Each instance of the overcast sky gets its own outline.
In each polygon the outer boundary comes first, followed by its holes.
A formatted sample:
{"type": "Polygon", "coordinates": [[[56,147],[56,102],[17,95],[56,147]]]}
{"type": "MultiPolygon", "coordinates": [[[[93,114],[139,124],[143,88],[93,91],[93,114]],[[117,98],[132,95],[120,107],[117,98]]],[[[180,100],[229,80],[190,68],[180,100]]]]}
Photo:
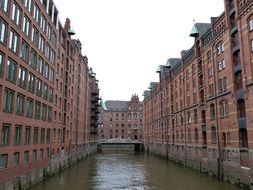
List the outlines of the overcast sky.
{"type": "Polygon", "coordinates": [[[142,92],[146,89],[151,81],[158,81],[158,74],[155,72],[158,65],[164,65],[167,59],[173,57],[180,57],[181,50],[190,48],[193,44],[193,38],[189,37],[190,32],[193,24],[193,19],[197,22],[210,22],[210,17],[215,17],[220,15],[224,9],[223,0],[125,0],[54,0],[60,13],[60,19],[63,25],[66,18],[70,18],[72,26],[77,34],[73,37],[81,40],[83,49],[83,54],[88,56],[89,62],[89,66],[93,68],[99,81],[100,94],[104,100],[130,100],[132,94],[137,93],[142,100],[142,92]]]}

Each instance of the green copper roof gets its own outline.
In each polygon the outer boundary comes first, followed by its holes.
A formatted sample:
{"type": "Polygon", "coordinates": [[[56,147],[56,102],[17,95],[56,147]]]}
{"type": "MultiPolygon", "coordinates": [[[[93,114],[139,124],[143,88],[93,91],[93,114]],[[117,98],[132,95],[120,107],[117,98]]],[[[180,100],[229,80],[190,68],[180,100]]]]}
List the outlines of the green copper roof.
{"type": "Polygon", "coordinates": [[[190,36],[192,37],[196,37],[199,33],[196,25],[194,22],[194,24],[191,31],[190,36]]]}

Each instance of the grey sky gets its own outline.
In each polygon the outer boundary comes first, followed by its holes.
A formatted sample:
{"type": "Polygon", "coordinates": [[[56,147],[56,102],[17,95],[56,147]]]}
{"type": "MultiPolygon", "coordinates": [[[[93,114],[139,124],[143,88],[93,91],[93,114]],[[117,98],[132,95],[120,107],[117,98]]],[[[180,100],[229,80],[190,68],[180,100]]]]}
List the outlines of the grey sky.
{"type": "Polygon", "coordinates": [[[210,22],[210,17],[215,17],[220,15],[224,9],[223,0],[180,0],[176,1],[170,0],[54,0],[60,13],[60,20],[64,24],[66,17],[70,18],[73,27],[76,32],[75,38],[79,38],[83,46],[83,54],[87,55],[89,60],[89,64],[98,75],[100,92],[104,100],[129,100],[132,94],[136,93],[141,97],[142,93],[148,86],[149,82],[154,81],[158,81],[158,76],[155,72],[158,64],[165,64],[167,59],[171,57],[180,57],[181,50],[190,48],[193,44],[193,39],[189,35],[194,19],[198,22],[210,22]]]}

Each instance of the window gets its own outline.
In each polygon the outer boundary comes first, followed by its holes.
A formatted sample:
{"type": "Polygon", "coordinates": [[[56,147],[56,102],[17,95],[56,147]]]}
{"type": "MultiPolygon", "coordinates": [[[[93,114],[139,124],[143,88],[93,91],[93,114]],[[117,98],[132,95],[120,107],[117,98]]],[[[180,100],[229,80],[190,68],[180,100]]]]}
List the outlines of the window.
{"type": "Polygon", "coordinates": [[[195,143],[198,143],[198,129],[196,127],[194,130],[194,135],[195,143]]]}
{"type": "Polygon", "coordinates": [[[9,112],[9,113],[13,112],[13,108],[14,96],[14,91],[11,90],[6,88],[5,90],[4,105],[4,110],[5,112],[9,112]]]}
{"type": "Polygon", "coordinates": [[[44,149],[40,149],[40,159],[43,159],[44,155],[44,149]]]}
{"type": "Polygon", "coordinates": [[[33,115],[33,100],[29,98],[27,98],[27,104],[26,115],[27,117],[31,117],[32,119],[33,115]]]}
{"type": "Polygon", "coordinates": [[[0,76],[2,79],[4,72],[4,56],[3,53],[2,55],[0,51],[0,76]]]}
{"type": "Polygon", "coordinates": [[[26,127],[25,130],[25,144],[30,144],[30,137],[31,131],[31,127],[26,127]]]}
{"type": "Polygon", "coordinates": [[[35,45],[36,47],[38,45],[38,41],[39,35],[38,37],[39,33],[38,30],[34,27],[32,28],[32,32],[31,39],[32,41],[35,45]]]}
{"type": "MultiPolygon", "coordinates": [[[[7,30],[7,25],[0,17],[0,42],[4,44],[6,44],[7,30]]],[[[1,0],[0,2],[1,4],[1,0]]]]}
{"type": "Polygon", "coordinates": [[[23,41],[22,40],[20,55],[20,56],[26,63],[28,60],[28,53],[29,47],[27,43],[23,41]]]}
{"type": "Polygon", "coordinates": [[[53,102],[53,88],[49,87],[48,90],[48,100],[49,102],[53,102]]]}
{"type": "Polygon", "coordinates": [[[253,20],[251,18],[249,21],[249,31],[252,31],[253,29],[253,20]]]}
{"type": "Polygon", "coordinates": [[[44,77],[47,79],[49,79],[49,65],[48,64],[44,64],[44,77]]]}
{"type": "Polygon", "coordinates": [[[17,94],[16,105],[16,114],[19,115],[23,115],[24,113],[25,99],[24,101],[25,97],[26,96],[19,94],[17,94]]]}
{"type": "Polygon", "coordinates": [[[224,52],[224,43],[221,43],[221,52],[224,52]]]}
{"type": "Polygon", "coordinates": [[[43,83],[43,98],[47,100],[48,92],[48,85],[45,83],[43,83]]]}
{"type": "Polygon", "coordinates": [[[49,68],[49,80],[52,84],[54,81],[54,70],[51,68],[49,68]]]}
{"type": "Polygon", "coordinates": [[[45,55],[48,60],[50,56],[50,47],[48,43],[46,43],[45,50],[45,55]]]}
{"type": "Polygon", "coordinates": [[[210,119],[213,120],[215,119],[215,108],[214,104],[210,104],[210,119]]]}
{"type": "Polygon", "coordinates": [[[186,73],[185,75],[187,80],[189,77],[189,72],[187,68],[186,73]]]}
{"type": "Polygon", "coordinates": [[[250,43],[250,49],[252,53],[253,51],[253,40],[251,40],[250,43]]]}
{"type": "Polygon", "coordinates": [[[223,100],[225,101],[220,102],[220,109],[221,117],[223,118],[227,116],[228,116],[229,112],[228,108],[228,104],[227,101],[223,100]]]}
{"type": "Polygon", "coordinates": [[[17,53],[18,50],[19,36],[13,31],[10,32],[9,41],[9,48],[15,53],[17,53]]]}
{"type": "Polygon", "coordinates": [[[41,80],[37,78],[36,81],[36,94],[39,96],[43,95],[42,94],[42,81],[41,80]]]}
{"type": "Polygon", "coordinates": [[[28,163],[29,161],[29,151],[25,151],[24,154],[24,163],[28,163]]]}
{"type": "Polygon", "coordinates": [[[37,60],[37,54],[32,48],[30,58],[30,66],[35,69],[36,68],[37,60]]]}
{"type": "Polygon", "coordinates": [[[212,126],[214,127],[211,127],[211,143],[214,144],[216,143],[216,138],[217,140],[216,135],[216,127],[212,126]]]}
{"type": "Polygon", "coordinates": [[[16,81],[16,73],[17,63],[12,60],[9,59],[7,62],[7,80],[9,80],[11,82],[15,83],[16,81]]]}
{"type": "Polygon", "coordinates": [[[22,29],[23,33],[27,36],[29,36],[30,30],[31,21],[25,16],[24,15],[23,21],[23,25],[22,29]]]}
{"type": "Polygon", "coordinates": [[[196,70],[195,64],[193,64],[192,67],[192,74],[195,74],[196,70]]]}
{"type": "Polygon", "coordinates": [[[41,36],[40,35],[39,42],[39,48],[42,53],[44,53],[45,39],[41,36]]]}
{"type": "Polygon", "coordinates": [[[33,74],[29,73],[28,76],[28,90],[33,93],[35,88],[35,76],[33,74]]]}
{"type": "Polygon", "coordinates": [[[209,67],[211,68],[208,68],[208,76],[211,77],[213,76],[213,67],[209,67]]]}
{"type": "Polygon", "coordinates": [[[41,103],[36,101],[35,106],[35,118],[37,119],[41,119],[41,103]]]}
{"type": "Polygon", "coordinates": [[[46,33],[46,19],[44,15],[41,15],[40,19],[41,17],[40,22],[40,26],[44,33],[45,31],[46,33]]]}
{"type": "Polygon", "coordinates": [[[19,162],[20,158],[19,160],[20,156],[20,153],[19,152],[15,152],[13,155],[13,165],[19,165],[19,162]]]}
{"type": "Polygon", "coordinates": [[[9,0],[1,0],[0,3],[0,7],[3,11],[7,13],[9,8],[9,0]]]}
{"type": "Polygon", "coordinates": [[[47,115],[47,105],[43,104],[42,105],[42,120],[44,120],[45,122],[47,115]]]}
{"type": "Polygon", "coordinates": [[[23,88],[26,88],[26,85],[27,73],[26,69],[25,69],[22,67],[19,68],[18,81],[18,85],[23,88]]]}
{"type": "Polygon", "coordinates": [[[47,143],[50,143],[50,138],[51,130],[49,129],[47,129],[46,140],[47,143]]]}
{"type": "Polygon", "coordinates": [[[31,12],[32,4],[32,0],[24,0],[24,4],[28,11],[31,12]]]}
{"type": "Polygon", "coordinates": [[[194,122],[195,124],[198,123],[198,113],[197,109],[194,109],[194,122]]]}
{"type": "Polygon", "coordinates": [[[16,144],[16,145],[21,143],[21,126],[16,126],[15,129],[14,144],[16,144]]]}
{"type": "Polygon", "coordinates": [[[41,75],[43,72],[43,60],[40,56],[38,59],[37,66],[37,70],[41,75]]]}
{"type": "Polygon", "coordinates": [[[221,62],[221,68],[224,69],[225,69],[225,62],[224,58],[221,62]]]}
{"type": "Polygon", "coordinates": [[[38,128],[34,128],[33,142],[35,144],[39,143],[38,142],[38,128]]]}
{"type": "Polygon", "coordinates": [[[214,83],[210,83],[212,84],[209,84],[209,97],[213,97],[214,95],[214,83]]]}
{"type": "Polygon", "coordinates": [[[222,53],[223,51],[224,53],[224,43],[220,42],[221,43],[218,43],[216,47],[217,51],[217,53],[218,55],[222,53]]]}
{"type": "Polygon", "coordinates": [[[12,19],[16,25],[20,25],[20,17],[21,13],[19,12],[21,12],[19,7],[14,3],[13,2],[12,11],[12,19]]]}
{"type": "Polygon", "coordinates": [[[0,168],[7,168],[8,158],[8,154],[1,154],[0,157],[0,168]]]}
{"type": "Polygon", "coordinates": [[[33,17],[38,24],[39,22],[40,10],[39,9],[37,5],[38,4],[34,4],[33,15],[33,17]]]}
{"type": "Polygon", "coordinates": [[[4,146],[5,145],[9,144],[10,134],[10,125],[5,124],[4,123],[2,127],[1,142],[4,146]]]}
{"type": "Polygon", "coordinates": [[[41,128],[40,139],[40,143],[43,144],[45,139],[45,128],[41,128]]]}
{"type": "Polygon", "coordinates": [[[187,113],[187,123],[190,124],[191,122],[191,115],[189,110],[187,113]]]}
{"type": "Polygon", "coordinates": [[[224,78],[220,78],[218,81],[218,87],[219,93],[223,93],[227,91],[226,77],[222,77],[224,78]]]}

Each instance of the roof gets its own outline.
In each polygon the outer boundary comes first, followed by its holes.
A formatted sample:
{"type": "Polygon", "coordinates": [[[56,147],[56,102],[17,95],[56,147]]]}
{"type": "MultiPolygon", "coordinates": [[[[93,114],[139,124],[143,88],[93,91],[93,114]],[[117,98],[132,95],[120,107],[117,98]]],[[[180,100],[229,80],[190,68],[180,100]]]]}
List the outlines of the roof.
{"type": "Polygon", "coordinates": [[[106,110],[113,111],[111,110],[116,111],[125,111],[128,107],[128,105],[129,101],[125,101],[113,100],[109,100],[104,103],[106,108],[108,109],[106,110]]]}
{"type": "Polygon", "coordinates": [[[165,66],[168,67],[169,67],[173,68],[177,63],[181,61],[181,59],[179,58],[172,58],[168,59],[165,66]]]}
{"type": "Polygon", "coordinates": [[[194,23],[194,24],[191,31],[190,36],[195,37],[198,35],[200,37],[202,37],[203,33],[204,35],[206,31],[211,28],[211,23],[194,23]]]}

